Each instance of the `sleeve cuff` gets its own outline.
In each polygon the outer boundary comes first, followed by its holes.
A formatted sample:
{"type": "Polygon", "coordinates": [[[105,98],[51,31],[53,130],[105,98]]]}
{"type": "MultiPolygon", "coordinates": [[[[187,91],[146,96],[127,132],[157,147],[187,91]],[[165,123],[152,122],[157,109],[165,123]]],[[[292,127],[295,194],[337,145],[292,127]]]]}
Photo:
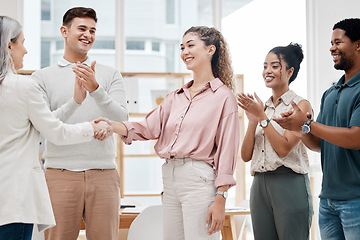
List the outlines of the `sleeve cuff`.
{"type": "Polygon", "coordinates": [[[94,91],[88,94],[95,99],[99,100],[100,98],[101,100],[103,95],[104,97],[105,91],[104,89],[100,84],[99,87],[94,91]]]}
{"type": "Polygon", "coordinates": [[[234,175],[230,175],[222,174],[223,175],[218,175],[216,178],[214,184],[216,189],[217,188],[221,186],[228,185],[229,185],[229,188],[235,186],[236,184],[236,182],[233,176],[234,175]]]}
{"type": "Polygon", "coordinates": [[[84,130],[83,135],[84,138],[89,140],[90,141],[91,141],[94,135],[94,129],[91,123],[89,122],[85,122],[87,123],[84,123],[86,127],[84,130]]]}
{"type": "Polygon", "coordinates": [[[133,138],[135,134],[135,130],[133,124],[130,122],[121,122],[124,124],[128,131],[128,135],[126,137],[124,136],[120,136],[121,139],[125,144],[130,145],[132,144],[133,138]]]}

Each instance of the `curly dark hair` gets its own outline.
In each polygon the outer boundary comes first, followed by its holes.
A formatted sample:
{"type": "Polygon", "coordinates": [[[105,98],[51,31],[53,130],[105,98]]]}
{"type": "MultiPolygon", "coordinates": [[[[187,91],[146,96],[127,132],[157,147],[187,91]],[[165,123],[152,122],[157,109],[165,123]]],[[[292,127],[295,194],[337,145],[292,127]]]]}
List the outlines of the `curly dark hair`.
{"type": "Polygon", "coordinates": [[[93,19],[95,22],[96,24],[97,22],[97,18],[95,10],[91,8],[79,7],[75,7],[70,9],[64,14],[63,19],[63,26],[70,26],[73,19],[77,17],[81,18],[85,18],[85,17],[93,19]]]}
{"type": "Polygon", "coordinates": [[[286,65],[286,70],[289,70],[292,66],[294,69],[294,71],[292,75],[289,80],[289,84],[295,80],[297,76],[300,69],[300,65],[304,57],[301,45],[296,43],[290,43],[289,45],[285,46],[281,46],[275,47],[269,51],[269,53],[273,53],[277,55],[278,59],[286,62],[287,66],[286,65]]]}
{"type": "Polygon", "coordinates": [[[338,22],[334,25],[333,30],[337,29],[341,29],[345,31],[345,35],[349,37],[352,42],[359,40],[360,40],[360,19],[358,18],[348,18],[350,19],[345,19],[338,22]]]}
{"type": "Polygon", "coordinates": [[[218,78],[231,90],[233,90],[233,72],[231,64],[231,60],[226,41],[222,35],[217,29],[213,27],[201,26],[195,26],[190,28],[185,32],[183,36],[189,33],[193,33],[197,35],[204,42],[206,46],[214,45],[217,48],[211,59],[211,64],[212,70],[214,77],[218,78]]]}

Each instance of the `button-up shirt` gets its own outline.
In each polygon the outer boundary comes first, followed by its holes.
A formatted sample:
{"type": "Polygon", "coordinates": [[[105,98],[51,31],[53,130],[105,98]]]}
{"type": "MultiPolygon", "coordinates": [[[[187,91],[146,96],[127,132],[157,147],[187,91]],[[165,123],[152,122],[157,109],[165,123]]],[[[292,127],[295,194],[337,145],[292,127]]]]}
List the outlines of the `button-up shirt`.
{"type": "MultiPolygon", "coordinates": [[[[280,158],[271,145],[262,128],[263,127],[258,126],[255,135],[255,142],[251,166],[251,174],[253,175],[257,172],[275,171],[278,167],[283,166],[290,168],[295,172],[301,174],[306,174],[309,170],[309,162],[306,148],[301,141],[285,158],[280,158]]],[[[274,105],[271,97],[265,102],[265,113],[270,120],[273,117],[281,117],[280,113],[286,112],[293,109],[290,102],[293,101],[297,104],[304,99],[297,95],[291,90],[289,90],[278,99],[277,106],[274,105]]],[[[282,136],[284,135],[285,131],[282,127],[275,122],[271,120],[269,124],[272,124],[276,131],[282,136]]]]}
{"type": "Polygon", "coordinates": [[[233,176],[236,163],[239,144],[239,119],[236,100],[234,94],[217,78],[207,83],[203,89],[192,98],[190,96],[189,87],[193,84],[193,80],[186,84],[181,88],[167,95],[162,103],[158,107],[148,114],[144,120],[138,123],[132,122],[123,122],[128,130],[128,136],[122,138],[126,144],[130,144],[134,140],[142,140],[157,139],[155,146],[156,153],[162,158],[166,159],[186,157],[190,157],[197,160],[202,160],[215,167],[217,175],[215,182],[215,187],[226,185],[235,186],[235,180],[233,176]]]}

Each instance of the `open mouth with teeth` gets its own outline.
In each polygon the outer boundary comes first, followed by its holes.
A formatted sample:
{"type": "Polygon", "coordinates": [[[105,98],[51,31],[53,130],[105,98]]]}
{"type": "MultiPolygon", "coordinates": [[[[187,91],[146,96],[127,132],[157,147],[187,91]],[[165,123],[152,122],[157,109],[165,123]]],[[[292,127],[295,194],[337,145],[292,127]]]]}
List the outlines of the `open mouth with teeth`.
{"type": "Polygon", "coordinates": [[[332,54],[333,60],[335,62],[340,59],[340,56],[342,55],[338,54],[332,54]]]}
{"type": "Polygon", "coordinates": [[[187,58],[183,61],[188,62],[194,59],[192,57],[188,57],[190,58],[187,58]]]}
{"type": "Polygon", "coordinates": [[[273,80],[275,78],[272,76],[267,76],[264,78],[265,82],[269,82],[273,80]]]}
{"type": "Polygon", "coordinates": [[[79,41],[86,44],[90,44],[91,42],[87,40],[81,40],[79,41]]]}

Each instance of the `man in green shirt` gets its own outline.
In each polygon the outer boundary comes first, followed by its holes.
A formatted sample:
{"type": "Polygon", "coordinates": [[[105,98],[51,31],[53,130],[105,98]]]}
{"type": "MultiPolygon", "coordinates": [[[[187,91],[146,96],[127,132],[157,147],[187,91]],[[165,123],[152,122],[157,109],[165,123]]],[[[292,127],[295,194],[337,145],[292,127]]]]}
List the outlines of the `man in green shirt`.
{"type": "Polygon", "coordinates": [[[322,189],[320,194],[319,219],[321,239],[359,239],[360,233],[360,19],[346,19],[334,24],[330,51],[333,58],[335,69],[345,71],[345,73],[336,84],[329,88],[322,96],[320,112],[315,123],[293,103],[294,111],[287,112],[282,114],[283,118],[273,119],[284,128],[292,131],[296,134],[301,136],[302,140],[307,147],[315,151],[321,151],[321,162],[323,173],[322,189]]]}

